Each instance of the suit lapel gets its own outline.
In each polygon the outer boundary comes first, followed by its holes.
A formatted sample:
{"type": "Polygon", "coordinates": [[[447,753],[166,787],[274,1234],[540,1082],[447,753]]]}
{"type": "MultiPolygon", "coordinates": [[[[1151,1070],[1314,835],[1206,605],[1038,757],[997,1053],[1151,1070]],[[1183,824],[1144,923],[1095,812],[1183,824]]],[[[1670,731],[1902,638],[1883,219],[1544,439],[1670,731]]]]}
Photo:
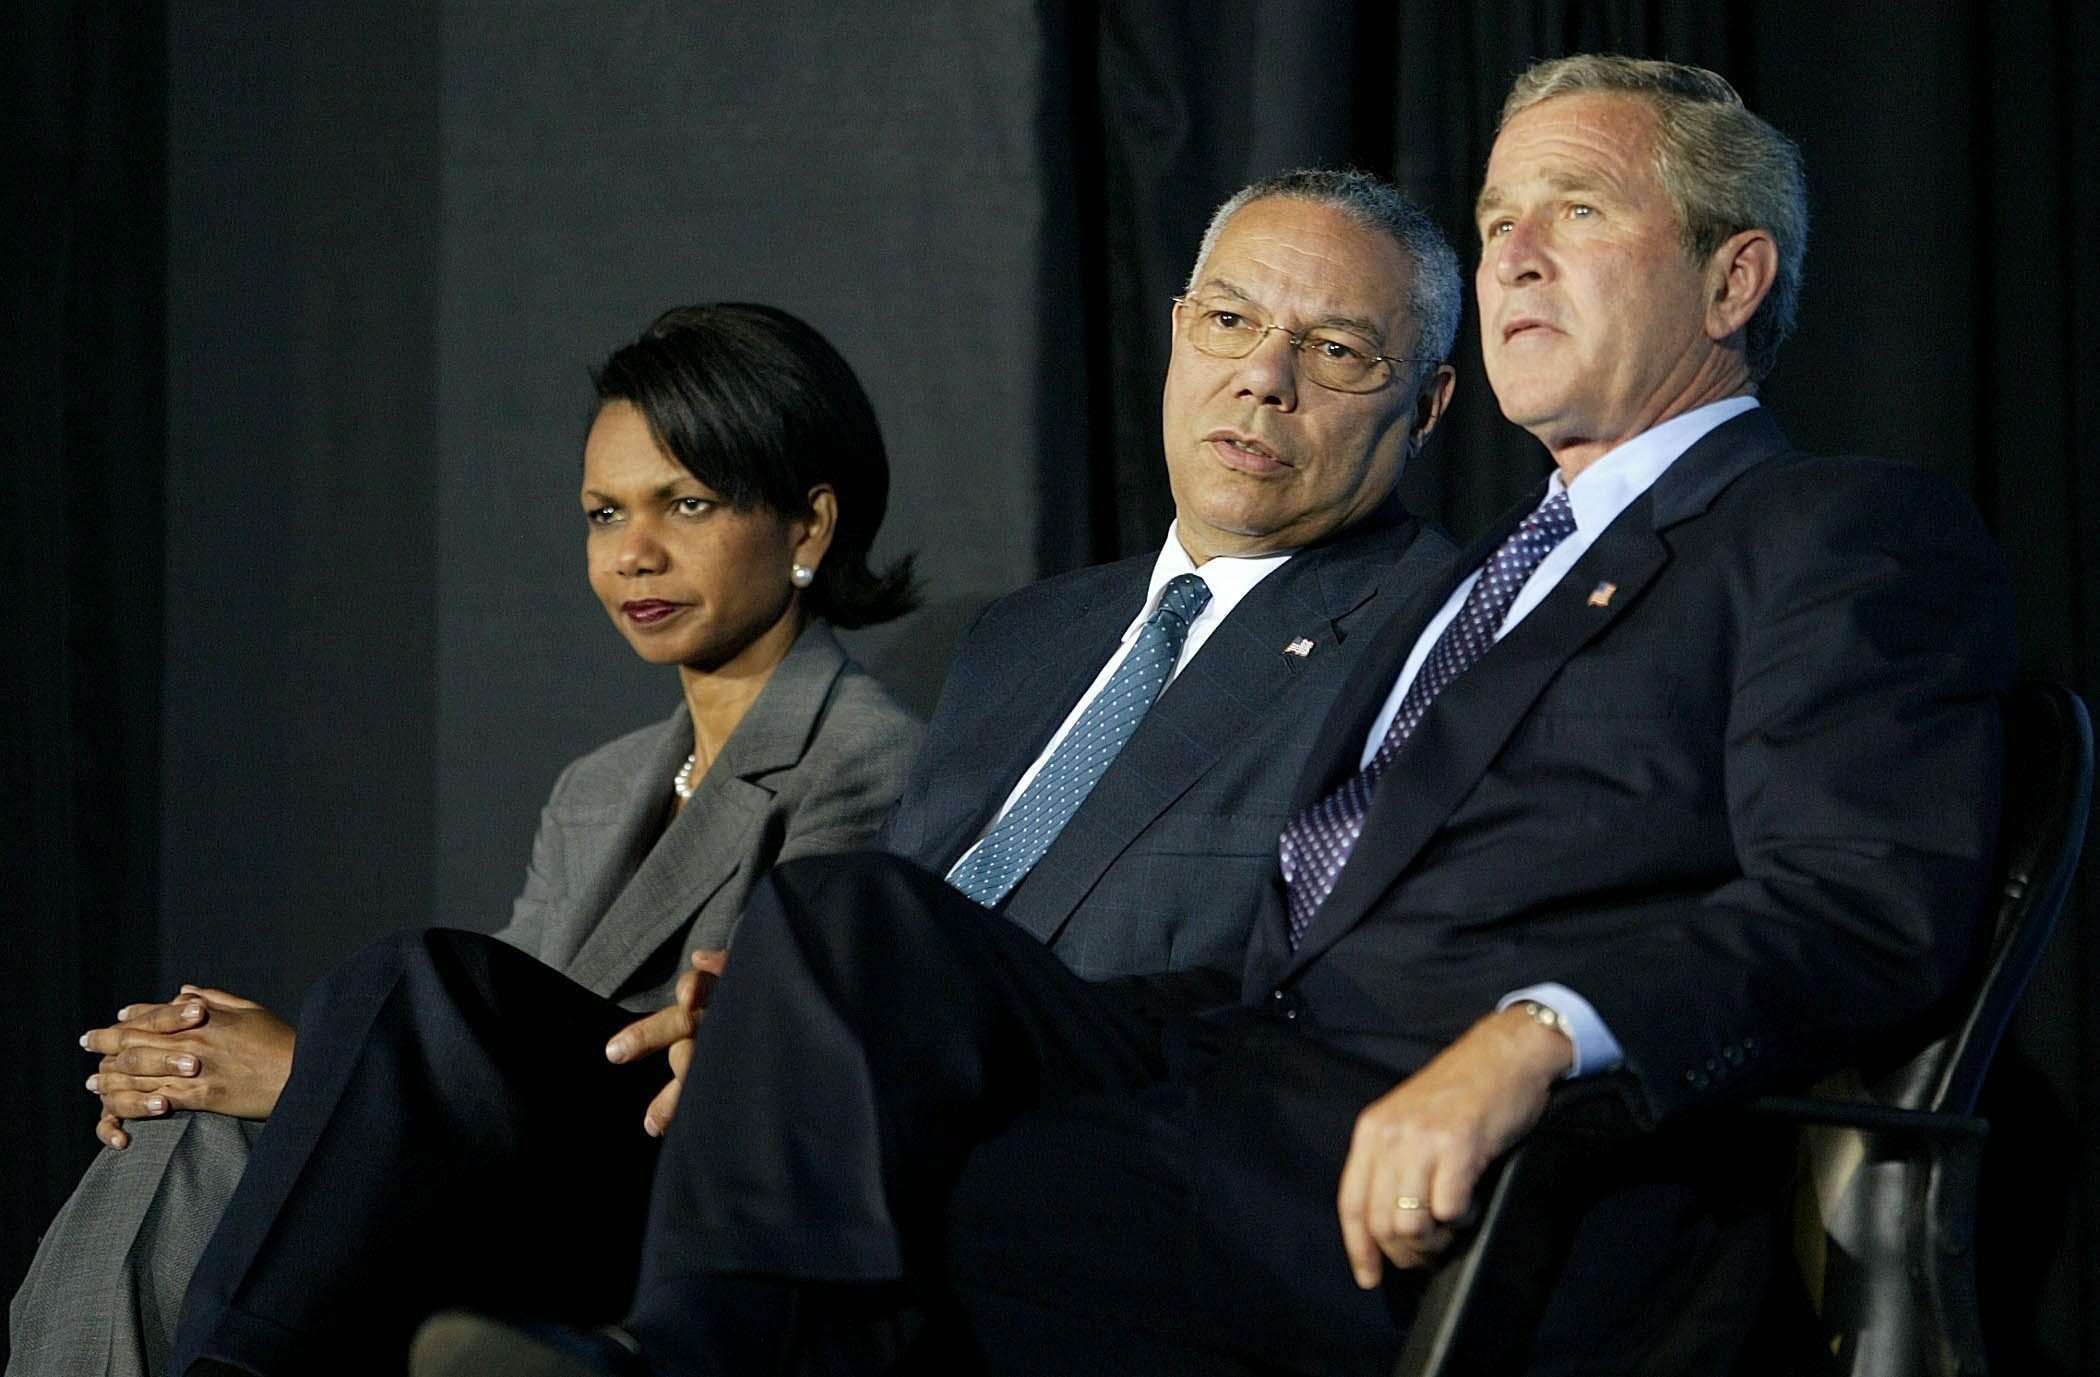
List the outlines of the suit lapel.
{"type": "Polygon", "coordinates": [[[1500,520],[1471,546],[1452,559],[1437,578],[1423,580],[1419,591],[1372,633],[1375,638],[1358,661],[1359,667],[1330,710],[1317,747],[1309,757],[1294,789],[1294,812],[1319,799],[1359,767],[1364,738],[1389,694],[1405,659],[1422,632],[1462,579],[1480,565],[1536,503],[1535,497],[1500,520]]]}
{"type": "Polygon", "coordinates": [[[552,821],[560,828],[560,846],[585,872],[572,884],[570,901],[553,917],[538,951],[542,960],[575,978],[577,957],[642,864],[660,834],[668,802],[668,783],[691,748],[692,734],[683,704],[623,760],[629,772],[622,789],[587,800],[567,799],[552,821]]]}
{"type": "Polygon", "coordinates": [[[1005,915],[1046,943],[1055,938],[1102,875],[1141,834],[1214,766],[1224,744],[1243,737],[1264,716],[1292,711],[1295,690],[1312,665],[1349,635],[1345,622],[1402,568],[1394,554],[1408,539],[1385,528],[1346,540],[1322,557],[1296,557],[1258,584],[1221,624],[1169,685],[1078,812],[1006,903],[1005,915]],[[1311,647],[1305,655],[1286,653],[1286,647],[1301,640],[1311,647]]]}
{"type": "Polygon", "coordinates": [[[944,874],[979,837],[1007,796],[1108,659],[1139,607],[1149,581],[1149,563],[1130,561],[1129,576],[1099,588],[1067,617],[1045,627],[1036,672],[1025,676],[1020,687],[1025,696],[971,723],[971,749],[957,753],[972,762],[968,769],[951,770],[929,785],[929,798],[952,805],[950,812],[928,825],[926,844],[916,852],[928,858],[928,867],[944,874]]]}
{"type": "MultiPolygon", "coordinates": [[[[845,657],[828,627],[814,625],[803,633],[696,786],[694,795],[649,851],[567,967],[572,979],[610,998],[650,956],[675,937],[755,850],[755,835],[768,813],[773,791],[756,781],[799,762],[845,657]]],[[[691,747],[689,719],[682,713],[673,720],[683,728],[683,741],[670,738],[673,769],[691,747]]]]}
{"type": "MultiPolygon", "coordinates": [[[[1308,964],[1352,926],[1402,874],[1493,762],[1540,694],[1567,661],[1636,606],[1670,559],[1662,531],[1702,514],[1719,494],[1753,464],[1787,448],[1783,435],[1760,407],[1721,425],[1686,451],[1648,491],[1628,505],[1530,614],[1439,694],[1375,792],[1360,841],[1283,975],[1308,964]],[[1591,603],[1590,592],[1605,581],[1617,587],[1603,607],[1591,603]]],[[[1374,663],[1387,666],[1372,703],[1381,704],[1414,640],[1463,576],[1479,566],[1541,499],[1535,491],[1459,559],[1453,577],[1425,611],[1418,605],[1389,627],[1374,663]]],[[[1370,719],[1357,695],[1359,726],[1331,752],[1354,768],[1370,719]]]]}
{"type": "Polygon", "coordinates": [[[1567,660],[1632,607],[1667,559],[1667,549],[1654,532],[1645,495],[1632,503],[1573,567],[1542,603],[1439,694],[1375,791],[1361,838],[1303,941],[1292,967],[1316,958],[1388,888],[1471,789],[1530,710],[1534,700],[1567,660]],[[1588,591],[1605,579],[1617,584],[1617,592],[1605,607],[1589,605],[1588,591]]]}

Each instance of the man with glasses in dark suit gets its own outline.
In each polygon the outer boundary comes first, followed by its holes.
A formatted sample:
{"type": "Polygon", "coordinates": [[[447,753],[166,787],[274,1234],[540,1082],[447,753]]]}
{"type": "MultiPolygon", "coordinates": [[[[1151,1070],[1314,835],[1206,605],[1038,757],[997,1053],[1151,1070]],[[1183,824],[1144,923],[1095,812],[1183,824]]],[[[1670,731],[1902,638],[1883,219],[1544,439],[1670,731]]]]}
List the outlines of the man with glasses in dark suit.
{"type": "MultiPolygon", "coordinates": [[[[1256,183],[1215,216],[1184,297],[1173,304],[1175,339],[1161,422],[1177,517],[1158,555],[1055,578],[993,604],[963,638],[913,780],[883,840],[949,906],[1087,980],[1112,983],[1133,1012],[1228,1000],[1266,892],[1297,769],[1372,627],[1441,572],[1451,546],[1397,507],[1393,486],[1448,401],[1460,289],[1455,256],[1430,221],[1375,178],[1313,171],[1256,183]]],[[[594,1005],[476,938],[436,934],[389,944],[325,984],[309,1004],[300,1064],[192,1290],[183,1326],[185,1348],[265,1371],[395,1362],[412,1326],[437,1304],[484,1300],[575,1315],[574,1270],[631,1278],[641,1222],[606,1209],[588,1235],[534,1236],[528,1248],[490,1242],[535,1217],[488,1182],[561,1176],[573,1192],[593,1189],[588,1160],[539,1161],[531,1116],[558,1107],[574,1058],[538,1044],[592,1021],[594,1005]],[[394,1106],[402,1063],[474,1069],[462,1083],[512,1089],[394,1106]],[[428,1212],[401,1220],[407,1180],[428,1212]]],[[[674,1130],[742,1135],[731,1109],[687,1088],[674,1130]]],[[[688,1030],[691,1011],[671,1009],[622,1045],[625,1060],[688,1030]]],[[[744,1077],[787,1085],[804,1075],[798,1064],[746,1062],[744,1077]]],[[[909,999],[945,999],[937,981],[909,999]]]]}

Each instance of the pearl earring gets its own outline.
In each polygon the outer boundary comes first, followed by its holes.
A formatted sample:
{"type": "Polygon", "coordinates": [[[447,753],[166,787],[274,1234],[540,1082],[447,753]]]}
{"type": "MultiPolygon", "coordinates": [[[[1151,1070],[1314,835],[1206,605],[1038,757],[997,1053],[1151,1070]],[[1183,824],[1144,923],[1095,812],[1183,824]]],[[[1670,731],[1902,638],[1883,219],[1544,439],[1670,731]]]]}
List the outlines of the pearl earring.
{"type": "Polygon", "coordinates": [[[810,567],[798,563],[791,566],[791,584],[798,589],[808,589],[813,583],[816,572],[810,567]]]}

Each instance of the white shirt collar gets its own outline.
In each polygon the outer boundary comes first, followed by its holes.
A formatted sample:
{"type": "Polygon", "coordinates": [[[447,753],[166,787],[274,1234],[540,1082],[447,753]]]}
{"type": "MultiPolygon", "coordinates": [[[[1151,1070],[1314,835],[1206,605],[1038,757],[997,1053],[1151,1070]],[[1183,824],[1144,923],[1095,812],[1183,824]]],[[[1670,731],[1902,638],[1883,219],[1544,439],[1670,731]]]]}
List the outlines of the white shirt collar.
{"type": "Polygon", "coordinates": [[[1585,468],[1572,484],[1565,483],[1557,467],[1549,480],[1548,494],[1566,492],[1579,532],[1599,533],[1699,440],[1725,422],[1760,405],[1754,396],[1744,395],[1706,404],[1663,422],[1621,444],[1585,468]]]}
{"type": "MultiPolygon", "coordinates": [[[[1212,598],[1190,628],[1191,637],[1199,641],[1241,601],[1261,580],[1291,558],[1291,551],[1271,555],[1244,557],[1216,556],[1198,567],[1193,563],[1178,537],[1178,520],[1171,524],[1150,576],[1145,603],[1124,633],[1124,640],[1129,641],[1157,607],[1166,584],[1180,574],[1193,573],[1204,580],[1212,598]]],[[[1184,653],[1183,660],[1193,653],[1192,648],[1184,653]]]]}
{"type": "Polygon", "coordinates": [[[1216,557],[1197,569],[1178,539],[1178,523],[1171,526],[1154,566],[1144,604],[1123,634],[1122,641],[1033,762],[1014,785],[987,830],[1017,802],[1070,732],[1087,706],[1101,693],[1126,655],[1137,634],[1156,609],[1166,584],[1179,574],[1196,573],[1211,591],[1211,600],[1190,624],[1173,671],[1177,675],[1235,606],[1264,578],[1288,560],[1292,552],[1249,558],[1216,557]]]}

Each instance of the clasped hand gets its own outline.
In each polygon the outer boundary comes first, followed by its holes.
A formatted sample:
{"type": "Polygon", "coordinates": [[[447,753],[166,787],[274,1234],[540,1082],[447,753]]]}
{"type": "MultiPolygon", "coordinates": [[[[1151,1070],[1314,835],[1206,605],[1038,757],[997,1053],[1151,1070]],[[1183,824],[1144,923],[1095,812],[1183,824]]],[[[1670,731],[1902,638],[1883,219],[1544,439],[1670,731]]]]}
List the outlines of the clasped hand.
{"type": "Polygon", "coordinates": [[[261,1005],[220,990],[186,985],[170,1003],[133,1004],[119,1011],[116,1023],[81,1035],[80,1046],[103,1056],[85,1087],[100,1097],[102,1108],[95,1135],[109,1147],[121,1150],[130,1144],[124,1120],[162,1116],[173,1110],[208,1110],[240,1118],[265,1119],[274,1107],[289,1074],[295,1040],[294,1030],[261,1005]]]}
{"type": "Polygon", "coordinates": [[[671,1004],[628,1025],[610,1039],[604,1051],[609,1062],[627,1064],[658,1051],[666,1051],[672,1078],[652,1100],[644,1114],[643,1131],[658,1138],[666,1132],[675,1113],[693,1050],[692,1038],[726,962],[727,950],[697,950],[691,953],[692,969],[679,976],[671,1004]]]}
{"type": "Polygon", "coordinates": [[[1356,1283],[1367,1290],[1379,1284],[1385,1260],[1399,1267],[1424,1266],[1450,1245],[1456,1226],[1472,1213],[1474,1191],[1485,1168],[1534,1126],[1543,1112],[1551,1084],[1572,1061],[1572,1047],[1564,1034],[1541,1026],[1513,1008],[1485,1017],[1424,1067],[1359,1113],[1338,1187],[1337,1208],[1345,1248],[1356,1283]]]}

